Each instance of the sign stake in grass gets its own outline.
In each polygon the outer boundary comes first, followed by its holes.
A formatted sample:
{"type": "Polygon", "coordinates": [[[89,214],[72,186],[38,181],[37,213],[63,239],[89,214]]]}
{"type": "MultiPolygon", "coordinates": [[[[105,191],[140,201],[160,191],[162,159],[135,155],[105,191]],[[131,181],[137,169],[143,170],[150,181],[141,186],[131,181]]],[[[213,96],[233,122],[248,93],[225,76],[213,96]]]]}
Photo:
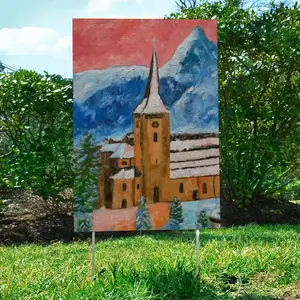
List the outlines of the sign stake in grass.
{"type": "Polygon", "coordinates": [[[200,233],[200,229],[197,229],[196,232],[196,278],[199,274],[199,249],[200,233]]]}
{"type": "Polygon", "coordinates": [[[95,231],[92,231],[92,255],[91,270],[91,274],[92,280],[94,279],[95,271],[95,231]]]}

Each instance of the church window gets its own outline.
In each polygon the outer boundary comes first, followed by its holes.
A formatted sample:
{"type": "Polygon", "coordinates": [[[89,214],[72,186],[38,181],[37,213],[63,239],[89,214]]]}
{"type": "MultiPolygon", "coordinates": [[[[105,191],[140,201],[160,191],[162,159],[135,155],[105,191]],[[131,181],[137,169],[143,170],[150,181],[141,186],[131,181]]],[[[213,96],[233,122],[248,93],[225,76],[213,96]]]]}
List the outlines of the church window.
{"type": "Polygon", "coordinates": [[[136,128],[139,128],[139,121],[136,121],[136,128]]]}
{"type": "Polygon", "coordinates": [[[180,193],[184,193],[184,187],[183,183],[180,183],[179,190],[180,193]]]}
{"type": "Polygon", "coordinates": [[[127,161],[122,161],[122,165],[127,165],[127,161]]]}
{"type": "Polygon", "coordinates": [[[121,204],[121,208],[126,208],[127,207],[127,203],[126,199],[123,199],[121,204]]]}
{"type": "Polygon", "coordinates": [[[158,134],[155,132],[153,136],[153,140],[154,142],[158,142],[158,134]]]}
{"type": "Polygon", "coordinates": [[[140,187],[139,183],[138,185],[137,183],[137,189],[141,188],[140,187]]]}
{"type": "Polygon", "coordinates": [[[155,121],[155,122],[152,123],[152,127],[157,128],[159,125],[159,123],[155,121]]]}
{"type": "Polygon", "coordinates": [[[207,184],[205,183],[204,182],[202,186],[203,192],[203,194],[207,194],[207,184]]]}
{"type": "Polygon", "coordinates": [[[126,191],[127,187],[126,183],[123,183],[122,187],[123,191],[126,191]]]}

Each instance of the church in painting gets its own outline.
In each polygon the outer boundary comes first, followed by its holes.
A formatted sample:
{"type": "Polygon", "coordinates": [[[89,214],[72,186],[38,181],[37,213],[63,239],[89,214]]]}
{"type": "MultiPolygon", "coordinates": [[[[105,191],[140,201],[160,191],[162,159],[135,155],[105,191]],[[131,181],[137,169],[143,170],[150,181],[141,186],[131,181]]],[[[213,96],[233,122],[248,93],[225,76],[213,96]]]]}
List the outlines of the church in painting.
{"type": "Polygon", "coordinates": [[[152,57],[148,81],[143,99],[135,109],[133,113],[133,132],[126,135],[121,141],[109,140],[100,148],[101,158],[100,156],[101,171],[99,177],[99,191],[98,208],[104,207],[112,209],[130,208],[137,205],[141,197],[145,196],[148,203],[171,202],[175,197],[181,201],[193,201],[220,197],[219,158],[219,141],[218,134],[186,134],[170,135],[170,114],[160,97],[159,88],[159,73],[156,52],[154,48],[152,57]]]}

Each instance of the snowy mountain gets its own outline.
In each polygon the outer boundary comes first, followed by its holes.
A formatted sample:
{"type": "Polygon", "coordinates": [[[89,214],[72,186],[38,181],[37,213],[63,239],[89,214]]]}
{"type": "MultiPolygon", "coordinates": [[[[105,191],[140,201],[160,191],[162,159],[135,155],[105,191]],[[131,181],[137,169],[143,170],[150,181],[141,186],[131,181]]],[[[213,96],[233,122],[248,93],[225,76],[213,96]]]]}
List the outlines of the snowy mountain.
{"type": "MultiPolygon", "coordinates": [[[[217,67],[217,47],[208,40],[201,28],[196,27],[191,33],[178,47],[175,53],[168,63],[160,69],[160,95],[170,112],[171,126],[171,132],[218,132],[218,90],[217,67]]],[[[98,142],[107,137],[119,137],[132,131],[132,112],[141,101],[146,87],[149,69],[141,66],[131,66],[129,67],[113,67],[103,70],[90,70],[74,74],[74,130],[75,140],[78,140],[82,133],[89,131],[93,133],[94,138],[98,142]]]]}

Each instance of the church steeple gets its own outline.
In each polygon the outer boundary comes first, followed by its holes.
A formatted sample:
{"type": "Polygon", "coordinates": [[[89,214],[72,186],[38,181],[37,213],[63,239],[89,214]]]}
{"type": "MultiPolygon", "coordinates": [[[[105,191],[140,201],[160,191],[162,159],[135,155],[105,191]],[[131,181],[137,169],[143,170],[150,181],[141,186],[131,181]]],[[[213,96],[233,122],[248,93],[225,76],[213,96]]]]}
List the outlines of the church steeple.
{"type": "Polygon", "coordinates": [[[150,114],[163,113],[168,113],[168,111],[165,106],[159,94],[159,74],[157,58],[155,46],[155,44],[154,43],[151,62],[149,74],[148,81],[143,100],[137,107],[134,113],[150,114]]]}

